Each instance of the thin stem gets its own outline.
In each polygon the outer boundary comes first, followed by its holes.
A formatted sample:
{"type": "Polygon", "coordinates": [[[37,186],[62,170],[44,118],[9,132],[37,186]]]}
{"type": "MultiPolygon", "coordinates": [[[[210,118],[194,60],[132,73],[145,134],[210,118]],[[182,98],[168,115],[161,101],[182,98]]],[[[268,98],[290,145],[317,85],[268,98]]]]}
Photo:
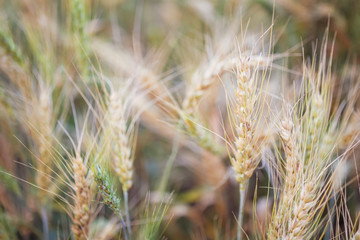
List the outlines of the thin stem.
{"type": "Polygon", "coordinates": [[[131,240],[131,236],[132,234],[131,232],[130,217],[128,203],[128,193],[126,190],[124,193],[125,208],[126,220],[126,224],[129,237],[129,240],[131,240]]]}
{"type": "MultiPolygon", "coordinates": [[[[334,196],[330,199],[329,204],[329,209],[333,209],[336,203],[337,195],[337,194],[334,190],[333,195],[334,196]]],[[[326,231],[325,235],[325,239],[331,239],[331,230],[329,227],[326,231]]],[[[335,220],[335,216],[331,215],[329,216],[330,220],[329,219],[330,224],[335,224],[336,218],[335,220]]]]}
{"type": "Polygon", "coordinates": [[[240,200],[239,204],[238,221],[237,239],[237,240],[241,240],[242,238],[242,226],[243,222],[244,208],[246,193],[246,183],[245,186],[240,184],[239,186],[240,200]]]}
{"type": "Polygon", "coordinates": [[[128,237],[126,229],[126,224],[122,215],[120,211],[118,214],[119,214],[120,220],[124,230],[124,236],[125,240],[129,240],[128,237]]]}
{"type": "MultiPolygon", "coordinates": [[[[159,187],[159,191],[161,194],[165,192],[167,187],[168,180],[169,180],[172,168],[174,164],[179,147],[179,141],[180,135],[179,137],[179,132],[177,132],[174,141],[171,154],[166,164],[162,179],[161,179],[159,187]]],[[[178,127],[180,125],[179,123],[178,127]]]]}
{"type": "Polygon", "coordinates": [[[47,213],[44,205],[41,209],[41,216],[43,224],[43,234],[44,240],[49,240],[49,233],[48,222],[47,213]]]}

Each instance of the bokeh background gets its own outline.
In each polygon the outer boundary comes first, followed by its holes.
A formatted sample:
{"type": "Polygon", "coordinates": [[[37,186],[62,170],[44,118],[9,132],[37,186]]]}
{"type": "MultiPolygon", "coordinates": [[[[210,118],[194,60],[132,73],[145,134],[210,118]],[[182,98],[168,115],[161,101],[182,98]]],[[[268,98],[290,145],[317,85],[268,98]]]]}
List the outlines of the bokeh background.
{"type": "MultiPolygon", "coordinates": [[[[138,64],[146,67],[160,76],[177,99],[181,99],[185,93],[181,83],[207,50],[207,40],[221,38],[220,29],[228,23],[238,21],[251,32],[261,32],[273,25],[273,53],[287,55],[277,60],[288,69],[299,70],[302,62],[312,57],[315,50],[319,50],[324,36],[329,36],[328,46],[324,46],[329,53],[333,50],[333,77],[341,79],[358,74],[360,46],[360,0],[331,1],[303,0],[251,0],[245,1],[225,0],[94,0],[85,2],[88,24],[85,31],[91,40],[89,51],[94,51],[94,55],[90,57],[93,62],[103,62],[102,71],[113,76],[123,76],[125,71],[114,67],[111,61],[120,55],[129,64],[138,64]],[[108,55],[109,62],[103,59],[108,55]],[[103,42],[112,42],[108,46],[103,42]]],[[[197,149],[193,144],[185,141],[180,144],[167,186],[172,197],[172,203],[164,222],[167,226],[164,235],[167,239],[229,239],[233,234],[238,202],[237,182],[232,178],[230,163],[226,155],[219,157],[197,149]]],[[[39,32],[39,39],[46,38],[40,48],[51,53],[46,61],[54,65],[64,62],[69,74],[76,77],[79,66],[72,65],[72,46],[57,30],[68,26],[68,5],[61,0],[0,0],[0,22],[12,35],[29,59],[39,59],[25,30],[28,26],[39,32]],[[51,18],[56,27],[43,28],[46,18],[41,18],[42,14],[51,18]],[[65,44],[66,51],[61,50],[65,44]]],[[[150,118],[140,122],[136,150],[134,187],[130,191],[131,207],[135,213],[140,203],[150,191],[151,199],[156,202],[156,191],[167,162],[172,154],[177,133],[162,124],[166,118],[153,124],[150,118]]],[[[19,239],[39,239],[40,216],[35,213],[35,198],[26,199],[16,193],[18,188],[31,192],[35,191],[31,185],[19,180],[12,190],[1,185],[0,192],[1,220],[13,224],[13,230],[19,239]]],[[[30,145],[25,133],[7,110],[2,110],[0,130],[0,164],[3,169],[30,182],[32,170],[24,165],[28,157],[23,145],[14,136],[22,140],[25,146],[30,145]]],[[[271,195],[268,190],[270,183],[266,164],[260,164],[250,182],[243,229],[251,236],[255,236],[256,226],[265,231],[265,222],[271,213],[271,195]],[[257,215],[257,224],[252,217],[254,211],[257,215]]],[[[353,220],[360,209],[359,182],[357,178],[357,169],[344,165],[344,177],[349,183],[344,190],[349,196],[348,212],[353,220]]],[[[50,223],[51,239],[66,239],[69,229],[57,229],[57,223],[70,221],[61,214],[61,207],[57,208],[50,223]]],[[[216,106],[206,105],[202,110],[209,118],[208,122],[221,133],[221,117],[216,106]]],[[[274,70],[274,76],[279,78],[272,89],[282,88],[284,84],[279,82],[297,80],[297,74],[281,74],[274,70]]],[[[86,109],[87,105],[78,95],[73,99],[78,109],[86,109]]],[[[64,118],[64,125],[71,129],[75,127],[70,115],[64,118]]],[[[8,86],[6,74],[1,73],[2,86],[8,86]]],[[[112,214],[104,208],[99,214],[105,218],[112,214]]],[[[2,181],[9,185],[12,180],[4,174],[2,181]]],[[[43,71],[49,76],[54,72],[51,67],[43,71]]],[[[34,61],[33,69],[40,68],[41,63],[34,61]]],[[[354,150],[353,162],[359,161],[354,150]]],[[[215,99],[210,102],[225,103],[220,99],[215,99]]]]}

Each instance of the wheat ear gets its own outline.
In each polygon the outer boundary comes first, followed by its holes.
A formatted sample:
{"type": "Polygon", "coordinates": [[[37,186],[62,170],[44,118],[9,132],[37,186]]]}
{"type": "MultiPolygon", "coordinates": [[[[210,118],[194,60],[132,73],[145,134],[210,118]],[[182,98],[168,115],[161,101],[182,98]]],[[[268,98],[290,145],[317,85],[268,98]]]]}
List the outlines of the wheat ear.
{"type": "Polygon", "coordinates": [[[89,183],[87,177],[87,167],[78,153],[77,156],[72,159],[73,174],[75,195],[74,197],[73,220],[72,230],[76,240],[85,240],[88,238],[89,228],[91,218],[90,201],[90,192],[89,183]]]}
{"type": "Polygon", "coordinates": [[[256,139],[254,138],[256,121],[255,117],[256,81],[255,82],[256,74],[256,70],[255,68],[251,74],[251,70],[247,60],[241,61],[236,70],[237,85],[235,91],[235,103],[230,107],[235,135],[234,147],[232,147],[234,156],[230,158],[235,173],[235,177],[240,186],[240,198],[238,220],[238,224],[237,239],[240,240],[242,237],[242,228],[243,211],[245,200],[246,188],[248,180],[252,175],[255,169],[257,164],[254,147],[256,139]]]}
{"type": "Polygon", "coordinates": [[[194,116],[197,112],[200,100],[216,81],[216,77],[217,78],[225,71],[226,67],[225,62],[217,57],[211,61],[203,65],[196,69],[194,73],[191,77],[191,82],[183,102],[183,110],[190,115],[194,116]]]}
{"type": "Polygon", "coordinates": [[[129,142],[129,137],[125,119],[125,111],[122,98],[121,97],[120,92],[115,91],[111,93],[109,101],[109,107],[110,121],[115,135],[114,136],[115,143],[113,149],[113,163],[115,171],[119,178],[122,185],[122,189],[124,194],[124,200],[126,215],[127,228],[130,240],[131,238],[131,234],[130,217],[128,205],[128,190],[132,187],[133,169],[133,160],[131,156],[131,148],[129,142]]]}
{"type": "Polygon", "coordinates": [[[231,66],[226,65],[226,61],[218,57],[216,57],[209,62],[207,62],[199,67],[194,73],[191,77],[191,81],[182,104],[183,116],[184,123],[186,130],[190,136],[196,140],[201,146],[208,150],[217,154],[221,154],[222,150],[219,146],[214,140],[213,136],[203,127],[201,125],[202,122],[199,116],[198,111],[199,104],[201,99],[205,94],[215,83],[217,78],[224,73],[227,69],[231,69],[231,66]]]}
{"type": "MultiPolygon", "coordinates": [[[[114,190],[112,185],[108,177],[108,173],[101,168],[100,166],[96,165],[95,170],[95,180],[97,184],[98,189],[100,193],[103,198],[104,203],[117,215],[118,215],[120,219],[123,226],[124,227],[126,226],[122,213],[121,209],[120,200],[116,193],[116,190],[114,190]]],[[[125,230],[124,232],[124,236],[125,240],[128,240],[128,236],[125,230]]]]}
{"type": "Polygon", "coordinates": [[[296,173],[298,172],[299,166],[299,159],[295,133],[293,121],[287,116],[280,124],[280,137],[283,143],[286,160],[285,167],[286,172],[285,181],[281,198],[279,203],[279,207],[274,216],[268,233],[268,239],[280,239],[283,235],[286,228],[282,220],[287,218],[286,217],[289,213],[288,208],[291,207],[291,198],[294,196],[294,192],[296,188],[297,177],[296,173]]]}
{"type": "MultiPolygon", "coordinates": [[[[52,103],[51,99],[50,92],[44,89],[40,91],[39,101],[38,118],[38,129],[40,136],[34,133],[34,138],[38,144],[39,158],[41,162],[37,164],[38,172],[35,180],[40,189],[47,189],[50,184],[50,178],[48,177],[51,173],[51,169],[52,165],[50,148],[52,148],[52,113],[52,103]]],[[[41,194],[40,196],[41,200],[44,200],[44,196],[41,194]]]]}
{"type": "Polygon", "coordinates": [[[284,237],[284,239],[294,240],[297,239],[305,239],[305,235],[307,228],[311,222],[312,215],[310,214],[316,205],[317,201],[316,200],[316,181],[311,181],[304,184],[301,190],[300,195],[300,199],[299,203],[295,204],[293,211],[293,216],[289,223],[289,229],[287,233],[284,237]]]}
{"type": "Polygon", "coordinates": [[[123,191],[126,192],[130,189],[132,185],[133,169],[133,162],[131,158],[131,148],[129,145],[127,130],[126,121],[124,116],[124,112],[123,101],[121,97],[119,92],[112,92],[110,96],[109,106],[109,110],[110,120],[115,140],[113,159],[113,163],[116,174],[118,175],[121,183],[123,191]]]}
{"type": "Polygon", "coordinates": [[[241,189],[245,189],[247,181],[251,176],[256,167],[256,163],[254,159],[254,134],[255,130],[254,128],[255,120],[253,116],[255,103],[254,98],[254,81],[250,74],[250,67],[246,63],[242,63],[239,68],[236,75],[237,79],[237,87],[235,91],[235,101],[234,108],[235,128],[236,138],[234,143],[235,147],[234,157],[231,158],[233,167],[236,175],[235,176],[239,184],[241,189]]]}

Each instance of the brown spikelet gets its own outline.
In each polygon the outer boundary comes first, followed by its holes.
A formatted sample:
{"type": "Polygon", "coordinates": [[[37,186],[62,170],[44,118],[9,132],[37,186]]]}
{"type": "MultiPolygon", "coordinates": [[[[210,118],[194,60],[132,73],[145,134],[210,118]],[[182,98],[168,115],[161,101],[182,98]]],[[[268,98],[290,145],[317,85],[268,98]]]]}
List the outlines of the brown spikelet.
{"type": "Polygon", "coordinates": [[[89,232],[90,219],[91,215],[90,208],[90,193],[89,184],[87,180],[87,169],[81,157],[78,156],[72,159],[72,163],[74,178],[74,188],[75,194],[74,198],[73,215],[73,222],[72,229],[74,236],[76,240],[86,240],[89,232]]]}

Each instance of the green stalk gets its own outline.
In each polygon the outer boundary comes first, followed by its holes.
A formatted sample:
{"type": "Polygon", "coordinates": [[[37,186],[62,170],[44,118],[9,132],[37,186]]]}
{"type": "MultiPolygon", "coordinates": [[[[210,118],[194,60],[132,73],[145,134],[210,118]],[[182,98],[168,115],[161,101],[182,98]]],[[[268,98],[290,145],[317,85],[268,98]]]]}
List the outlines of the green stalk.
{"type": "Polygon", "coordinates": [[[237,240],[241,240],[242,238],[242,227],[243,221],[244,209],[246,193],[246,187],[247,183],[246,182],[245,186],[241,184],[239,186],[240,199],[239,204],[238,221],[237,239],[237,240]]]}
{"type": "Polygon", "coordinates": [[[169,180],[172,168],[174,164],[179,147],[179,140],[180,136],[178,131],[177,133],[174,140],[174,141],[171,154],[166,164],[162,179],[161,179],[159,187],[159,191],[161,194],[165,192],[167,187],[168,180],[169,180]]]}
{"type": "Polygon", "coordinates": [[[130,217],[128,203],[128,191],[124,191],[124,195],[125,209],[126,221],[126,225],[128,233],[129,240],[131,240],[132,232],[131,233],[130,217]]]}
{"type": "Polygon", "coordinates": [[[47,212],[45,207],[44,205],[41,209],[41,217],[43,224],[43,236],[44,240],[49,240],[49,230],[48,221],[47,212]]]}

